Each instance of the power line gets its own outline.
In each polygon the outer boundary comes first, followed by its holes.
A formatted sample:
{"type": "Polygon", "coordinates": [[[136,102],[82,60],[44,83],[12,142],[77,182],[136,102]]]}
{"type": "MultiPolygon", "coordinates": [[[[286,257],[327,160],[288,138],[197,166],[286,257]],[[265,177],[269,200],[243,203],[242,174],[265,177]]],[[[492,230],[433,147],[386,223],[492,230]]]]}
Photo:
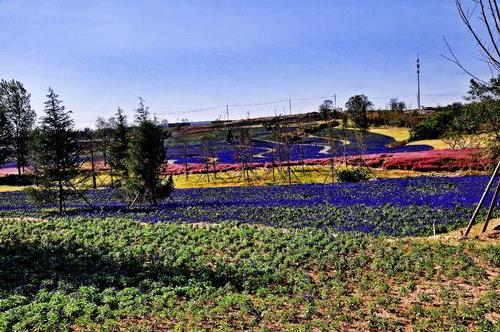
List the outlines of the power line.
{"type": "MultiPolygon", "coordinates": [[[[217,110],[221,110],[221,115],[226,115],[226,119],[229,119],[229,108],[237,108],[255,107],[282,104],[283,111],[285,108],[285,104],[288,103],[289,112],[291,115],[292,109],[292,101],[300,102],[317,100],[319,101],[333,98],[336,106],[337,98],[348,98],[351,96],[334,94],[332,95],[309,97],[297,97],[264,102],[260,102],[243,104],[228,104],[216,106],[199,108],[177,111],[154,112],[154,116],[178,115],[185,114],[191,114],[217,110]]],[[[432,94],[420,95],[424,97],[445,97],[462,96],[466,94],[462,92],[456,92],[452,93],[432,94]]],[[[413,98],[416,96],[412,95],[397,96],[391,95],[393,96],[372,96],[368,99],[376,100],[396,98],[404,99],[405,98],[413,98]]],[[[95,121],[83,121],[79,124],[86,124],[95,123],[95,121]]],[[[127,109],[121,108],[126,112],[133,112],[133,109],[127,109]]],[[[274,111],[276,112],[276,107],[273,107],[274,111]]],[[[272,114],[272,109],[269,113],[272,114]]]]}

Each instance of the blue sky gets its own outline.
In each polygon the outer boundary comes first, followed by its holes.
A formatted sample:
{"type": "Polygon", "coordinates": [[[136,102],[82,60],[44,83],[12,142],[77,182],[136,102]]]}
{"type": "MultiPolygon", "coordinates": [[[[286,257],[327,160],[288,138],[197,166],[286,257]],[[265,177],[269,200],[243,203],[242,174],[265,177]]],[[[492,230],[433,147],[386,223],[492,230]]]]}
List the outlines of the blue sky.
{"type": "Polygon", "coordinates": [[[131,115],[140,95],[144,97],[152,112],[170,121],[185,117],[194,120],[214,120],[224,112],[223,104],[248,106],[230,106],[230,118],[288,112],[288,102],[257,106],[249,104],[292,99],[292,112],[313,110],[323,97],[337,94],[338,104],[342,106],[350,95],[364,93],[379,107],[383,107],[391,97],[398,97],[416,106],[415,59],[419,51],[422,63],[423,105],[445,104],[461,98],[457,94],[467,91],[468,79],[457,67],[440,56],[447,52],[443,39],[444,34],[463,61],[475,72],[486,75],[486,69],[476,59],[479,55],[461,23],[451,0],[317,0],[313,1],[275,0],[262,1],[214,0],[142,0],[0,0],[0,78],[21,80],[32,93],[32,105],[41,114],[48,86],[52,86],[73,113],[79,127],[90,126],[98,115],[110,117],[119,105],[131,115]],[[206,108],[211,108],[200,112],[178,113],[206,108]]]}

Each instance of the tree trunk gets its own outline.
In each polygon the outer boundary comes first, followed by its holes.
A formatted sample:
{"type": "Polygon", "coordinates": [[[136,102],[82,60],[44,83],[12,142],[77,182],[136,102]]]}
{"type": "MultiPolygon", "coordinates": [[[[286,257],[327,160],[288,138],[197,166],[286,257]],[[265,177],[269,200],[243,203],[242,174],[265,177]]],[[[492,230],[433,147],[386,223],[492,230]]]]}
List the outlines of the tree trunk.
{"type": "Polygon", "coordinates": [[[62,213],[63,209],[63,190],[62,181],[59,177],[58,183],[59,189],[59,212],[62,213]]]}
{"type": "Polygon", "coordinates": [[[91,163],[92,181],[94,191],[96,188],[97,190],[96,176],[95,165],[94,152],[93,143],[93,139],[91,135],[90,140],[90,145],[91,163]]]}
{"type": "Polygon", "coordinates": [[[188,170],[187,155],[187,147],[186,143],[183,144],[184,150],[183,148],[184,154],[184,163],[185,177],[187,181],[189,176],[188,174],[188,170]]]}
{"type": "Polygon", "coordinates": [[[103,151],[104,166],[107,166],[108,161],[107,158],[107,150],[108,148],[107,137],[106,135],[103,139],[104,148],[103,151]]]}
{"type": "Polygon", "coordinates": [[[18,175],[20,176],[22,175],[21,164],[21,157],[18,153],[16,157],[17,161],[17,165],[18,175]]]}

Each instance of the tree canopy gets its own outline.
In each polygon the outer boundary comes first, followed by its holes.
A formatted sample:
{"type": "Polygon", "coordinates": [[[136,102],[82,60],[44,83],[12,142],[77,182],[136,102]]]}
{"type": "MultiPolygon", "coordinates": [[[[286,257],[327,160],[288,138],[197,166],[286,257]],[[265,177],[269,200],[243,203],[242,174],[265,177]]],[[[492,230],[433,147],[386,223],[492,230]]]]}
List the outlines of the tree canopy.
{"type": "Polygon", "coordinates": [[[354,125],[360,129],[367,130],[369,126],[369,120],[368,122],[367,112],[373,107],[373,103],[369,100],[367,96],[363,95],[355,95],[348,100],[346,104],[346,110],[354,125]]]}

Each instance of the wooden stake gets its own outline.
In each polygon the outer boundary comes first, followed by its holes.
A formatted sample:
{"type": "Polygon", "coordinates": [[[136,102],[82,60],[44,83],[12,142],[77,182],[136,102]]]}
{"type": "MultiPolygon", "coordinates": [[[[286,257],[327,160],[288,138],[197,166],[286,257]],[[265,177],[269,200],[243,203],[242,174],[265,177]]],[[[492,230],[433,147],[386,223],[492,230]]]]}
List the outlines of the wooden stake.
{"type": "Polygon", "coordinates": [[[489,191],[498,172],[500,168],[500,161],[499,161],[494,171],[486,188],[470,220],[466,230],[462,238],[466,238],[467,237],[480,210],[489,191]]]}
{"type": "Polygon", "coordinates": [[[495,192],[490,205],[485,221],[482,231],[482,233],[485,233],[487,229],[489,222],[492,216],[493,211],[494,211],[497,199],[499,194],[500,188],[500,180],[499,180],[496,187],[495,192]]]}

